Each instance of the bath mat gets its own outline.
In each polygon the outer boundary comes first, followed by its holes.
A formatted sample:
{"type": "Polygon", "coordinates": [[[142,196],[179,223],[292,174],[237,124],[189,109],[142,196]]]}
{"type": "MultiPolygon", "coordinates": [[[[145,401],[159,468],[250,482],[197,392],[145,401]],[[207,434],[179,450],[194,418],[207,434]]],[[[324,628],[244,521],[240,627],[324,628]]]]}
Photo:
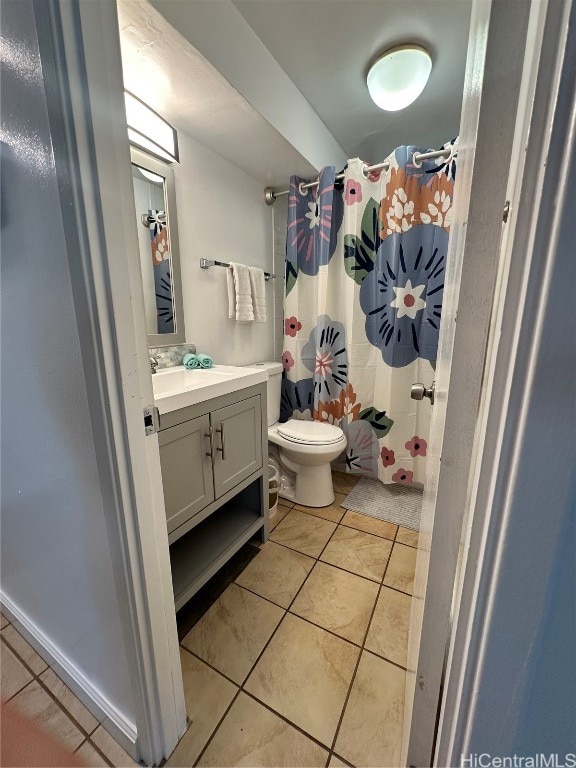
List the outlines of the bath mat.
{"type": "Polygon", "coordinates": [[[362,477],[340,505],[345,508],[415,530],[419,530],[423,490],[398,484],[386,485],[375,479],[362,477]]]}

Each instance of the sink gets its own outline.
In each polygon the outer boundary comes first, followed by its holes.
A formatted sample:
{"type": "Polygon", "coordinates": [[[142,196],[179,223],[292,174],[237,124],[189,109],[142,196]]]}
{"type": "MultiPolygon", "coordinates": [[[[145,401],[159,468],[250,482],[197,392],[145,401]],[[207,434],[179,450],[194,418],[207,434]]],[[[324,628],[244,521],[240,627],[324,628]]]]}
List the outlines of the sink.
{"type": "Polygon", "coordinates": [[[264,368],[215,365],[212,369],[198,369],[188,370],[183,365],[158,371],[152,376],[152,380],[155,404],[161,414],[170,412],[191,405],[203,402],[212,398],[231,393],[267,381],[267,372],[264,368]]]}

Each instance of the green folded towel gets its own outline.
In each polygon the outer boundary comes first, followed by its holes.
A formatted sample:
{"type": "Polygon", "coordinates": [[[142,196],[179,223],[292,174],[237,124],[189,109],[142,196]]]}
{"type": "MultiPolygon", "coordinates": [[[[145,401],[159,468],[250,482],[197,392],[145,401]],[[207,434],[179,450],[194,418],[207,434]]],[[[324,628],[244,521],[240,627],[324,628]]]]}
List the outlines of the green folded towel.
{"type": "Polygon", "coordinates": [[[207,369],[212,368],[214,364],[212,358],[205,354],[199,354],[197,357],[198,363],[200,368],[207,369]]]}
{"type": "Polygon", "coordinates": [[[197,369],[201,367],[199,359],[195,354],[189,353],[184,356],[182,361],[182,365],[189,370],[197,369]]]}

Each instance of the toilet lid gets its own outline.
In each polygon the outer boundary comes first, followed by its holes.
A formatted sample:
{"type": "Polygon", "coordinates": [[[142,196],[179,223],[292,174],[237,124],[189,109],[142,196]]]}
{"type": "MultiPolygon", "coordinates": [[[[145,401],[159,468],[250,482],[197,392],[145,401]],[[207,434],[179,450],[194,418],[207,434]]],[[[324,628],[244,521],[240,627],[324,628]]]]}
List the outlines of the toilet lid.
{"type": "Polygon", "coordinates": [[[329,424],[321,422],[290,419],[285,423],[278,425],[278,434],[287,439],[296,442],[310,444],[323,445],[334,444],[341,440],[343,433],[339,427],[329,424]]]}

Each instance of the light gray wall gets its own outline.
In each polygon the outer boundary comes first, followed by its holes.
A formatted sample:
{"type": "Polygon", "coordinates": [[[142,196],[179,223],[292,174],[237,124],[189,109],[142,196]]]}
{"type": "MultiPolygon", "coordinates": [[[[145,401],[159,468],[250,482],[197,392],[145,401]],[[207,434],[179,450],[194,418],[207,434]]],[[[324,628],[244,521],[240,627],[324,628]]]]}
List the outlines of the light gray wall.
{"type": "Polygon", "coordinates": [[[131,724],[135,709],[122,632],[88,405],[62,220],[35,24],[31,0],[5,0],[2,4],[3,57],[2,62],[2,223],[1,238],[2,492],[1,593],[131,724]]]}
{"type": "Polygon", "coordinates": [[[266,283],[267,323],[239,323],[228,317],[226,269],[218,267],[202,270],[199,264],[201,258],[240,263],[273,272],[272,211],[264,202],[262,183],[183,132],[179,131],[180,164],[173,164],[176,189],[176,199],[186,335],[187,342],[195,344],[198,352],[209,354],[217,364],[240,365],[271,360],[274,355],[274,322],[276,302],[275,292],[283,278],[266,283]]]}

